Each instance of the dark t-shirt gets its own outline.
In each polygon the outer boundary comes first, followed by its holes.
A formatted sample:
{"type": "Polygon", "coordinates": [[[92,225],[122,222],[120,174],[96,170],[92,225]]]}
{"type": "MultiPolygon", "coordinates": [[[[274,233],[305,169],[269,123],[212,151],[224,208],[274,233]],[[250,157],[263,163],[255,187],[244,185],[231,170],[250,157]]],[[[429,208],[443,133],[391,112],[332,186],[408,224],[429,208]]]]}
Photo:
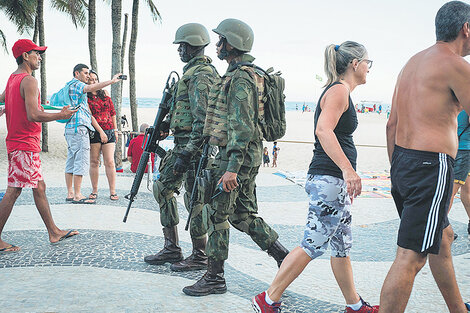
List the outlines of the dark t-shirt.
{"type": "MultiPolygon", "coordinates": [[[[334,130],[334,132],[343,151],[354,169],[356,170],[357,151],[354,144],[352,135],[357,127],[358,122],[356,112],[351,98],[349,96],[349,107],[341,116],[334,130]]],[[[343,179],[342,172],[326,153],[316,135],[315,136],[315,145],[314,154],[308,170],[308,174],[319,175],[329,175],[343,179]]],[[[318,119],[322,111],[320,105],[322,99],[327,90],[333,86],[341,82],[335,82],[327,87],[323,92],[320,98],[319,98],[314,117],[314,132],[316,130],[318,119]]]]}

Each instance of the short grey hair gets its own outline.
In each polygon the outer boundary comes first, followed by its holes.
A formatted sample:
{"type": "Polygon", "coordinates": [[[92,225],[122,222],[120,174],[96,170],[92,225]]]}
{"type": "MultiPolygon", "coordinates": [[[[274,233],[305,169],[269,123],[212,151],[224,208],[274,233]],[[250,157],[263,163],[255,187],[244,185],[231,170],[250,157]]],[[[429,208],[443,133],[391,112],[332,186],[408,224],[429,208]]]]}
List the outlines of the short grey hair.
{"type": "Polygon", "coordinates": [[[146,123],[144,123],[140,125],[140,132],[142,133],[146,132],[144,131],[150,126],[146,123]]]}
{"type": "Polygon", "coordinates": [[[436,34],[436,40],[439,41],[450,42],[454,41],[457,37],[460,31],[465,23],[470,22],[470,5],[465,3],[461,1],[450,1],[442,6],[437,13],[435,20],[436,34]]]}

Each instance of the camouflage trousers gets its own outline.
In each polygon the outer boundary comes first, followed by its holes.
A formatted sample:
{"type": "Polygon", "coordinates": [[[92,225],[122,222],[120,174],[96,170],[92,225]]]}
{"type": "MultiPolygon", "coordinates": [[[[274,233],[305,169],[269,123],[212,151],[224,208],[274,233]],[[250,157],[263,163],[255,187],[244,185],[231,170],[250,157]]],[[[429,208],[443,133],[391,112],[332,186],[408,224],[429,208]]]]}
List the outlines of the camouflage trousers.
{"type": "MultiPolygon", "coordinates": [[[[258,173],[259,166],[253,167],[242,166],[238,172],[238,176],[240,183],[236,189],[229,193],[222,193],[214,199],[211,203],[203,206],[209,216],[208,223],[208,240],[206,252],[209,257],[215,260],[225,260],[228,258],[229,243],[229,223],[235,228],[249,235],[252,239],[262,250],[267,250],[278,238],[278,234],[260,217],[256,215],[258,210],[255,190],[256,188],[255,180],[258,173]]],[[[216,158],[213,165],[213,176],[214,186],[226,170],[228,161],[222,161],[216,158]]]]}
{"type": "MultiPolygon", "coordinates": [[[[173,194],[181,188],[184,180],[185,193],[184,196],[185,207],[189,212],[189,205],[191,193],[195,178],[195,168],[199,155],[192,160],[188,171],[183,175],[175,175],[173,172],[173,167],[177,157],[177,153],[185,147],[180,145],[175,145],[174,149],[168,151],[166,156],[161,162],[159,167],[160,175],[159,179],[153,184],[153,193],[155,198],[159,205],[160,211],[160,219],[162,227],[170,227],[178,225],[179,221],[177,202],[173,194]]],[[[196,239],[204,237],[207,232],[207,222],[203,221],[202,209],[203,205],[198,199],[193,208],[193,212],[190,224],[190,233],[191,237],[196,239]]]]}
{"type": "Polygon", "coordinates": [[[331,257],[347,257],[352,245],[351,222],[352,218],[350,210],[351,204],[344,180],[328,175],[309,175],[306,184],[305,189],[309,197],[309,209],[306,227],[304,233],[304,237],[300,246],[312,259],[316,258],[324,254],[329,244],[331,248],[331,257]]]}

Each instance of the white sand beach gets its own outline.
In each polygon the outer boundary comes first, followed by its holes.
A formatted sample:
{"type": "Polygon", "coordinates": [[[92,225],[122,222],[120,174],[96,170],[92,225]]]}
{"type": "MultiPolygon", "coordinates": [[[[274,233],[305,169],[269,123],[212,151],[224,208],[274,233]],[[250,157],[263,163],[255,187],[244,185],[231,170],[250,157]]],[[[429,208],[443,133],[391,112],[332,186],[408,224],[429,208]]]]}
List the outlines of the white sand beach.
{"type": "MultiPolygon", "coordinates": [[[[281,149],[279,153],[277,170],[293,172],[307,170],[313,155],[314,129],[313,119],[315,114],[312,112],[303,113],[299,111],[291,111],[287,113],[287,128],[286,135],[280,140],[278,145],[281,149]],[[283,141],[289,141],[310,142],[308,143],[292,143],[283,141]]],[[[358,154],[357,170],[361,171],[380,171],[389,170],[389,164],[385,146],[386,144],[385,126],[387,121],[386,114],[368,113],[366,114],[358,114],[359,125],[354,135],[354,140],[357,146],[358,154]]],[[[273,143],[265,143],[271,154],[273,143]]]]}
{"type": "MultiPolygon", "coordinates": [[[[261,171],[272,172],[282,171],[287,172],[307,171],[310,162],[313,154],[313,112],[288,111],[286,115],[287,121],[287,131],[285,136],[280,140],[278,145],[281,149],[279,155],[277,168],[265,168],[261,167],[261,171]],[[307,143],[291,143],[286,141],[295,141],[307,143]]],[[[358,146],[358,171],[381,171],[389,170],[389,164],[385,146],[386,142],[385,132],[386,114],[366,113],[368,114],[358,114],[359,125],[354,135],[355,142],[358,146]],[[378,147],[369,147],[363,145],[372,145],[378,147]]],[[[63,179],[67,149],[65,139],[63,135],[65,125],[57,122],[50,122],[48,126],[49,132],[49,152],[41,154],[42,165],[46,179],[63,179]]],[[[6,130],[5,118],[1,117],[0,122],[0,177],[4,178],[0,181],[0,190],[6,185],[7,163],[7,156],[5,144],[6,130]]],[[[152,124],[156,114],[156,108],[138,108],[139,124],[144,122],[152,124]]],[[[130,119],[130,108],[123,108],[122,113],[130,119]]],[[[268,147],[271,155],[273,143],[265,141],[264,146],[268,147]]],[[[125,162],[122,167],[129,168],[129,162],[125,162]]]]}

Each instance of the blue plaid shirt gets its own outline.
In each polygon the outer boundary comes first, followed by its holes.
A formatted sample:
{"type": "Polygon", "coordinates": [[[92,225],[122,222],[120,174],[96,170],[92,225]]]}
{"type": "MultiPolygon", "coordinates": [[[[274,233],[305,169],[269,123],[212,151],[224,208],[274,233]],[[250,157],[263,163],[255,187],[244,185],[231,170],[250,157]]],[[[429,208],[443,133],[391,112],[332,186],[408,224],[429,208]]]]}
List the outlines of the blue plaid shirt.
{"type": "Polygon", "coordinates": [[[70,120],[66,123],[65,128],[75,128],[75,131],[78,126],[84,126],[93,131],[95,130],[92,125],[91,122],[92,113],[91,112],[88,105],[87,94],[83,91],[86,84],[82,82],[75,78],[67,84],[70,84],[69,94],[73,107],[78,107],[78,111],[72,116],[70,120]]]}

